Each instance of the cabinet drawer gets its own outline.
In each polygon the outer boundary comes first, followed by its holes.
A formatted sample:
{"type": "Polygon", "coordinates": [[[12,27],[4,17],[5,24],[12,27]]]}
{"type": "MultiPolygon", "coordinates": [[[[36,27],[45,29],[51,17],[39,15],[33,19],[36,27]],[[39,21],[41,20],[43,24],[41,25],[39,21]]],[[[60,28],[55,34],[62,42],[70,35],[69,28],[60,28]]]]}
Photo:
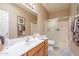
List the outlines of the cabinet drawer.
{"type": "Polygon", "coordinates": [[[43,42],[37,46],[29,51],[28,52],[28,56],[32,56],[36,54],[40,48],[42,48],[44,46],[44,42],[43,42]]]}
{"type": "Polygon", "coordinates": [[[46,48],[45,51],[45,56],[49,55],[48,54],[48,48],[46,48]]]}
{"type": "Polygon", "coordinates": [[[45,40],[45,44],[48,44],[48,40],[45,40]]]}

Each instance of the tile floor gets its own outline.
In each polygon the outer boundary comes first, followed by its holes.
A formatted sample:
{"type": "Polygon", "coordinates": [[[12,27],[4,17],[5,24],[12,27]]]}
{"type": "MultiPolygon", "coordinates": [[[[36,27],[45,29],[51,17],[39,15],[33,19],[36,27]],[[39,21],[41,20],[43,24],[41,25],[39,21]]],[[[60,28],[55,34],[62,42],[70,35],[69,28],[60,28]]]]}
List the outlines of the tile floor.
{"type": "Polygon", "coordinates": [[[58,47],[54,48],[52,46],[48,46],[48,56],[73,56],[73,54],[69,48],[65,47],[64,46],[61,50],[61,48],[56,48],[58,47]]]}

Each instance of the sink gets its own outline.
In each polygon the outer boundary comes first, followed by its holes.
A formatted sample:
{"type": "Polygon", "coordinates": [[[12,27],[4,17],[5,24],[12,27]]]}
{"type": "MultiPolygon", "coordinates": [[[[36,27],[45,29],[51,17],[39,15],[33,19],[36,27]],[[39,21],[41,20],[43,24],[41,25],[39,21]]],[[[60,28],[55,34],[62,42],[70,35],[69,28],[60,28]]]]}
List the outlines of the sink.
{"type": "MultiPolygon", "coordinates": [[[[44,40],[34,39],[30,39],[29,41],[23,40],[24,41],[20,41],[16,43],[13,45],[8,46],[8,48],[5,48],[0,54],[1,55],[5,55],[9,56],[13,55],[11,56],[16,55],[20,55],[25,52],[28,51],[42,42],[44,40]],[[16,52],[17,52],[17,53],[16,54],[16,52]]],[[[25,39],[26,39],[26,38],[25,37],[25,39]]]]}
{"type": "Polygon", "coordinates": [[[41,40],[36,40],[32,39],[31,41],[31,38],[28,42],[27,40],[25,44],[34,44],[40,41],[41,40]]]}

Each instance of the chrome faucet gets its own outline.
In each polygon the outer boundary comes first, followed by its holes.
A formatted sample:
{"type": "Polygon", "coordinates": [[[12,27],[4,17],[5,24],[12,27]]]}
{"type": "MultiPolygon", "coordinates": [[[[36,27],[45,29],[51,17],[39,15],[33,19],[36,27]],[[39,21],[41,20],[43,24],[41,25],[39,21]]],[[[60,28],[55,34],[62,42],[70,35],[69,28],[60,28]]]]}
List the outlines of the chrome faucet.
{"type": "Polygon", "coordinates": [[[30,40],[28,36],[26,39],[26,42],[30,42],[28,41],[30,40]]]}

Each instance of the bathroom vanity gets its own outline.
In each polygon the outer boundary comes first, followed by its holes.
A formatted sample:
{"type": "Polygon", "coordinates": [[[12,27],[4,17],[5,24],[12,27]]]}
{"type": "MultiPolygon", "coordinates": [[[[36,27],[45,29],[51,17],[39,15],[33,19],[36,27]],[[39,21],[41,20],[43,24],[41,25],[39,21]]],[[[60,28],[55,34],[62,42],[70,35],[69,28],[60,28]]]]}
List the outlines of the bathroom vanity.
{"type": "Polygon", "coordinates": [[[0,56],[47,56],[48,54],[48,39],[42,39],[44,40],[37,39],[33,40],[33,38],[31,41],[27,42],[24,40],[17,43],[11,46],[10,46],[2,51],[1,53],[0,51],[0,56]]]}
{"type": "Polygon", "coordinates": [[[31,49],[23,54],[22,56],[47,56],[48,54],[48,40],[47,39],[45,40],[44,41],[40,43],[36,46],[31,49]]]}

